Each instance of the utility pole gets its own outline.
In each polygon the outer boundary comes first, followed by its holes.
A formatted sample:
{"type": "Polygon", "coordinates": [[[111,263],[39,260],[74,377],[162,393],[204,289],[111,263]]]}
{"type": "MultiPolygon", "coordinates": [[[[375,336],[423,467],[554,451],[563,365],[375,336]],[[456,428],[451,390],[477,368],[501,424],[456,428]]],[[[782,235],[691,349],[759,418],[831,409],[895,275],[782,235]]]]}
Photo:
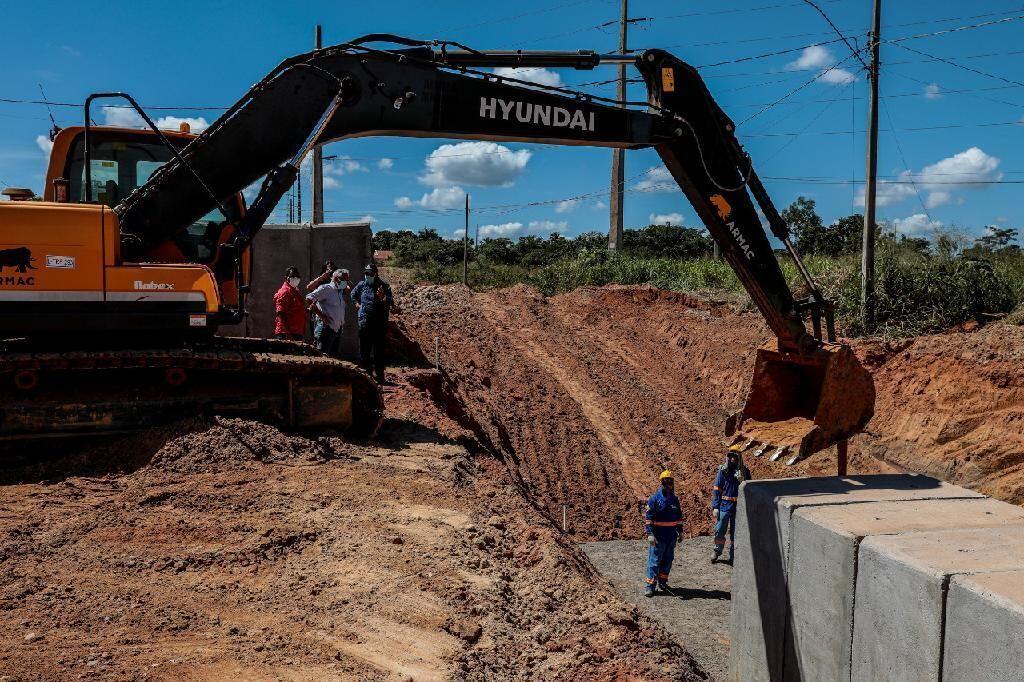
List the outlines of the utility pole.
{"type": "MultiPolygon", "coordinates": [[[[613,151],[610,191],[610,216],[608,247],[610,251],[620,251],[622,247],[623,235],[623,197],[625,165],[624,150],[616,147],[613,151]]],[[[628,0],[621,0],[621,9],[619,39],[619,53],[625,55],[627,48],[628,0]]],[[[626,64],[618,64],[618,98],[620,102],[626,100],[626,64]]],[[[618,105],[624,109],[625,104],[618,105]]]]}
{"type": "Polygon", "coordinates": [[[873,0],[873,27],[870,35],[871,61],[868,77],[870,88],[865,194],[865,215],[862,245],[862,284],[861,291],[862,321],[865,333],[873,332],[875,321],[875,275],[874,270],[875,258],[876,183],[878,130],[880,22],[881,16],[881,0],[873,0]]]}
{"type": "Polygon", "coordinates": [[[464,243],[463,276],[463,284],[468,286],[468,253],[469,235],[470,213],[470,197],[468,192],[465,197],[465,220],[464,243]]]}
{"type": "MultiPolygon", "coordinates": [[[[323,155],[321,145],[316,145],[313,150],[312,169],[312,209],[311,224],[322,224],[324,220],[323,193],[323,155]]],[[[322,47],[322,26],[317,24],[315,30],[315,49],[319,51],[322,47]]]]}

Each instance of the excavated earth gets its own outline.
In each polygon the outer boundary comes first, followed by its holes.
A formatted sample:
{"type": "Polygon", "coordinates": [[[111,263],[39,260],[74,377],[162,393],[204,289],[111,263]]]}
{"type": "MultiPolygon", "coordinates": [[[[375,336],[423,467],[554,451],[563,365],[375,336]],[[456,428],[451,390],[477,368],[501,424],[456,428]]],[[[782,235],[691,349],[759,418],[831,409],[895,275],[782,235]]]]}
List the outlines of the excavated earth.
{"type": "Polygon", "coordinates": [[[263,424],[228,418],[201,419],[102,445],[37,447],[9,459],[0,493],[0,667],[4,679],[243,679],[247,680],[414,679],[706,679],[706,675],[662,628],[621,600],[568,539],[539,514],[501,461],[492,457],[433,400],[440,379],[432,369],[396,372],[381,438],[373,443],[353,444],[336,437],[290,435],[263,424]]]}
{"type": "MultiPolygon", "coordinates": [[[[240,419],[204,418],[115,440],[7,447],[0,486],[0,677],[24,679],[706,679],[708,674],[686,653],[686,633],[672,635],[617,596],[577,547],[577,542],[642,537],[641,505],[664,467],[674,469],[691,536],[710,531],[709,487],[722,450],[721,423],[743,400],[755,350],[769,335],[758,315],[730,300],[633,287],[588,288],[548,299],[527,286],[474,293],[462,286],[401,285],[392,341],[405,360],[386,393],[387,419],[377,440],[355,443],[330,435],[299,435],[240,419]]],[[[910,470],[930,473],[1019,504],[1024,502],[1024,329],[1004,325],[895,342],[868,340],[853,345],[877,382],[876,416],[851,448],[851,472],[910,470]]],[[[823,452],[792,468],[758,459],[748,462],[756,478],[833,473],[834,453],[823,452]]]]}
{"type": "MultiPolygon", "coordinates": [[[[537,505],[557,523],[565,511],[571,530],[582,540],[641,537],[640,503],[651,491],[662,468],[673,469],[691,535],[710,533],[710,487],[723,445],[722,428],[727,415],[742,406],[756,349],[771,336],[757,312],[712,294],[690,295],[641,286],[605,286],[547,298],[527,286],[475,293],[461,286],[406,286],[399,330],[428,351],[426,360],[432,362],[436,342],[441,369],[484,440],[503,455],[537,505]]],[[[871,340],[854,342],[854,350],[873,374],[877,393],[875,415],[866,433],[852,440],[849,472],[860,473],[906,470],[931,474],[1014,503],[1024,503],[1024,327],[992,325],[970,333],[959,332],[890,342],[871,340]]],[[[748,457],[754,478],[835,474],[835,451],[824,451],[793,467],[748,457]]]]}

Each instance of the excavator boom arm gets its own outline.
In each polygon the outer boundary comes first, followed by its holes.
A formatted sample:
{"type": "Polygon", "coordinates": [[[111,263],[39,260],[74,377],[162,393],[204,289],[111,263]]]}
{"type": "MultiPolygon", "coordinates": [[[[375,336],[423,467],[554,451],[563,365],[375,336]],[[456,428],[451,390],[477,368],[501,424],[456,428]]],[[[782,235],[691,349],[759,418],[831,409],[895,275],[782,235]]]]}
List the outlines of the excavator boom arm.
{"type": "MultiPolygon", "coordinates": [[[[371,135],[458,138],[636,149],[655,147],[785,349],[807,349],[814,345],[795,311],[795,303],[746,188],[754,169],[735,138],[733,124],[715,103],[696,70],[666,52],[652,49],[634,58],[590,53],[437,51],[425,46],[392,51],[368,49],[359,41],[294,57],[283,62],[183,151],[182,156],[218,198],[235,194],[294,157],[340,91],[342,105],[321,130],[315,144],[371,135]],[[557,88],[545,88],[473,71],[476,66],[509,65],[590,68],[603,61],[632,59],[647,85],[649,97],[647,110],[623,107],[557,88]]],[[[186,167],[172,161],[116,208],[123,230],[145,247],[170,238],[213,207],[211,197],[186,167]]],[[[774,206],[763,211],[774,215],[774,206]]]]}
{"type": "Polygon", "coordinates": [[[377,35],[286,59],[181,153],[183,160],[167,164],[116,208],[123,232],[143,247],[169,239],[213,207],[213,199],[231,196],[266,175],[260,211],[239,231],[233,249],[247,246],[294,175],[294,160],[312,145],[365,136],[440,137],[634,149],[654,148],[714,239],[776,337],[777,346],[759,351],[748,402],[727,428],[762,453],[771,444],[777,458],[790,448],[797,450],[792,462],[859,431],[873,412],[873,388],[869,377],[847,348],[821,343],[817,321],[814,335],[807,333],[801,313],[829,309],[790,241],[787,230],[735,135],[735,125],[716,103],[696,69],[662,50],[648,50],[639,55],[600,55],[590,52],[484,52],[432,44],[389,35],[377,35]],[[623,63],[631,60],[648,88],[647,102],[623,103],[560,88],[533,84],[479,70],[483,67],[511,66],[589,69],[603,62],[623,63]],[[790,252],[812,293],[806,301],[795,301],[755,207],[755,200],[772,232],[790,252]],[[379,40],[400,44],[400,50],[367,47],[379,40]],[[779,430],[779,421],[792,427],[779,430]]]}

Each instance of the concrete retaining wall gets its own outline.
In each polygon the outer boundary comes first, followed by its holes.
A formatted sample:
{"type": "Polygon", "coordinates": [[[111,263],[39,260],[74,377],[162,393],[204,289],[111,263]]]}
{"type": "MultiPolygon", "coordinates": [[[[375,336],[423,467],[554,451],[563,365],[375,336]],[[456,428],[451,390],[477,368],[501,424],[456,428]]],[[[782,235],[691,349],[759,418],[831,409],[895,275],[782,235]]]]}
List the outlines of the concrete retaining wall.
{"type": "Polygon", "coordinates": [[[734,569],[731,627],[730,680],[778,680],[941,679],[943,607],[950,576],[969,570],[984,571],[1024,568],[1024,510],[928,477],[909,475],[750,481],[742,486],[737,521],[737,550],[734,569]],[[971,550],[990,541],[1002,548],[994,558],[971,550]],[[901,547],[914,547],[913,561],[894,559],[901,547]],[[945,538],[947,545],[935,555],[936,538],[945,538]],[[924,573],[901,565],[929,566],[924,573]]]}
{"type": "MultiPolygon", "coordinates": [[[[243,324],[221,329],[222,334],[234,336],[249,336],[267,338],[273,336],[275,314],[273,297],[283,281],[286,269],[291,266],[298,267],[302,276],[300,290],[304,292],[307,283],[320,272],[323,262],[329,259],[334,261],[338,267],[349,269],[355,281],[362,276],[362,269],[372,257],[371,231],[368,222],[354,222],[311,225],[289,224],[266,225],[257,236],[253,248],[254,259],[252,289],[247,304],[249,314],[243,324]]],[[[350,306],[346,319],[341,351],[344,358],[354,360],[358,354],[355,314],[350,306]]],[[[311,330],[307,327],[307,339],[311,339],[311,330]]]]}
{"type": "Polygon", "coordinates": [[[1018,680],[1024,677],[1024,569],[975,575],[958,575],[951,578],[947,595],[943,667],[943,680],[949,682],[961,680],[997,680],[1008,671],[1017,670],[1018,680]]]}

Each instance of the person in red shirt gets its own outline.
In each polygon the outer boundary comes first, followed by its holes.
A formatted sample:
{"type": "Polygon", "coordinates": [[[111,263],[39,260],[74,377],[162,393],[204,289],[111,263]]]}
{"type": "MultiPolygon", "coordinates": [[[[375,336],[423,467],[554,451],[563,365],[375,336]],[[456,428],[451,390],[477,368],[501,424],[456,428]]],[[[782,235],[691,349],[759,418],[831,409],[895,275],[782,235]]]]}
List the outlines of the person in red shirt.
{"type": "Polygon", "coordinates": [[[298,288],[300,281],[299,270],[295,267],[289,267],[286,272],[285,280],[274,296],[276,316],[275,321],[275,335],[277,339],[284,339],[300,341],[304,338],[306,315],[303,297],[298,288]]]}

